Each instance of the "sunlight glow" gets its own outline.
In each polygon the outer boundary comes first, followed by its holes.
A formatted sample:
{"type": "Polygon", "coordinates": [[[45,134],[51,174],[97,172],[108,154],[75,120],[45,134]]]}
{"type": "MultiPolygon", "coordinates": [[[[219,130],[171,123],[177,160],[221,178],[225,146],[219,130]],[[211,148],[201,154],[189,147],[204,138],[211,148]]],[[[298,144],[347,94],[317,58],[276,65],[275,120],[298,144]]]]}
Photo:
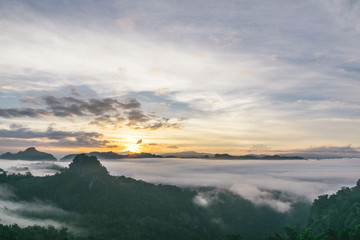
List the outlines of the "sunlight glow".
{"type": "Polygon", "coordinates": [[[126,148],[125,151],[129,152],[133,152],[135,153],[139,152],[139,145],[135,144],[128,143],[130,144],[125,144],[126,148]]]}

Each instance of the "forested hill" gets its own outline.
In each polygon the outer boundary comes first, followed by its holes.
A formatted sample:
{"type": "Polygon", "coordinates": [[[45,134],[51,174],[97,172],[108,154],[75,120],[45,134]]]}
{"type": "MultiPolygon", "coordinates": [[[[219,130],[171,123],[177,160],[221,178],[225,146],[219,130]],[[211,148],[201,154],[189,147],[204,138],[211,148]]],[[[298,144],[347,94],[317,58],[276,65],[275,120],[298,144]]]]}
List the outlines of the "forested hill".
{"type": "Polygon", "coordinates": [[[354,228],[360,226],[360,179],[357,183],[353,188],[345,187],[341,188],[336,194],[319,196],[314,202],[311,207],[308,223],[308,227],[312,228],[314,232],[319,232],[325,229],[332,229],[337,231],[346,228],[354,228]]]}
{"type": "MultiPolygon", "coordinates": [[[[298,226],[303,224],[309,205],[302,202],[292,202],[292,211],[281,213],[265,205],[257,206],[228,191],[210,188],[197,188],[189,189],[166,185],[156,185],[120,176],[111,176],[95,157],[82,154],[76,156],[68,168],[53,176],[35,177],[28,174],[24,176],[0,174],[0,183],[8,185],[13,190],[16,197],[13,201],[29,202],[40,201],[52,204],[74,215],[70,218],[58,216],[57,221],[85,230],[84,236],[92,236],[96,239],[142,239],[175,239],[207,239],[225,239],[227,234],[240,234],[246,239],[262,239],[286,225],[298,226]],[[195,200],[199,193],[212,199],[208,204],[197,204],[195,200]]],[[[45,218],[41,215],[31,215],[27,213],[26,217],[45,218]]],[[[286,198],[279,193],[273,193],[275,198],[286,198]]],[[[17,212],[20,217],[22,212],[17,212]]],[[[291,195],[288,199],[293,199],[291,195]]]]}
{"type": "Polygon", "coordinates": [[[313,203],[311,206],[307,223],[302,230],[289,227],[284,228],[283,234],[276,234],[265,239],[270,240],[360,240],[360,179],[357,183],[353,188],[345,187],[341,188],[336,194],[319,196],[313,203]]]}

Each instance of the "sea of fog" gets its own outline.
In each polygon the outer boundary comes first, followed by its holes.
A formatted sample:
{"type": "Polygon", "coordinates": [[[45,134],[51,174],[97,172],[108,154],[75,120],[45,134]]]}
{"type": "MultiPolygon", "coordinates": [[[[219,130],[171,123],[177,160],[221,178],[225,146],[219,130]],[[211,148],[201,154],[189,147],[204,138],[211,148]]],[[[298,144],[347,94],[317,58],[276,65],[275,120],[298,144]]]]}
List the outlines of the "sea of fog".
{"type": "MultiPolygon", "coordinates": [[[[188,187],[206,186],[215,187],[208,190],[199,190],[194,199],[194,204],[204,207],[210,207],[217,199],[217,193],[224,191],[229,191],[251,201],[256,205],[267,205],[280,212],[286,212],[291,210],[294,202],[305,201],[310,202],[320,195],[334,193],[344,186],[354,186],[360,176],[360,158],[354,159],[292,160],[216,160],[194,159],[158,158],[145,158],[143,159],[122,159],[114,161],[100,160],[107,169],[111,175],[122,175],[157,184],[169,184],[188,187]],[[274,190],[281,192],[284,198],[277,198],[273,196],[274,190]]],[[[54,205],[36,200],[28,202],[22,201],[13,201],[15,196],[12,190],[5,185],[0,185],[0,224],[7,224],[15,223],[23,227],[35,224],[46,226],[50,224],[58,228],[67,227],[74,233],[83,231],[68,225],[67,221],[59,222],[55,216],[47,219],[36,219],[29,217],[29,213],[37,215],[50,214],[61,215],[65,219],[74,214],[63,210],[54,205]]],[[[36,176],[52,175],[56,173],[60,167],[67,167],[70,162],[56,162],[0,160],[0,168],[10,173],[22,173],[30,172],[36,176]]]]}
{"type": "MultiPolygon", "coordinates": [[[[311,160],[216,160],[194,159],[160,158],[145,158],[143,159],[122,159],[114,161],[100,160],[102,164],[106,167],[111,175],[122,175],[144,181],[153,183],[170,184],[180,186],[211,186],[225,188],[249,200],[255,202],[270,190],[275,190],[292,194],[305,198],[311,201],[320,195],[334,193],[343,186],[354,186],[360,177],[360,158],[354,158],[333,159],[311,160]]],[[[67,167],[70,162],[53,162],[0,160],[0,167],[6,171],[17,173],[24,173],[28,171],[37,176],[50,175],[55,173],[57,166],[67,167]]]]}

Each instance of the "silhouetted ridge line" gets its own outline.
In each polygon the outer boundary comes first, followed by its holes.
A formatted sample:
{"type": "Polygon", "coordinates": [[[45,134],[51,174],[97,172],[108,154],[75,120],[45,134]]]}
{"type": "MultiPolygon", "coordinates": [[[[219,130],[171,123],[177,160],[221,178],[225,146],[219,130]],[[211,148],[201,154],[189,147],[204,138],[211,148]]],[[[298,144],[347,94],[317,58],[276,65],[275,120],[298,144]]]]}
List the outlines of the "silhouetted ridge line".
{"type": "MultiPolygon", "coordinates": [[[[111,160],[126,158],[162,158],[163,156],[158,155],[150,153],[136,153],[120,154],[116,153],[109,151],[111,152],[98,152],[82,153],[88,156],[94,156],[100,159],[104,159],[111,160]]],[[[69,154],[60,159],[60,161],[70,161],[74,159],[74,157],[78,154],[69,154]]]]}
{"type": "Polygon", "coordinates": [[[30,147],[23,151],[19,151],[19,152],[14,154],[14,153],[7,152],[7,153],[0,155],[0,159],[17,160],[27,160],[34,161],[38,160],[45,161],[57,161],[57,159],[51,154],[43,152],[37,151],[35,147],[30,147]]]}
{"type": "Polygon", "coordinates": [[[305,159],[305,158],[297,156],[285,156],[273,155],[269,155],[261,156],[251,155],[235,156],[227,154],[215,154],[214,158],[219,159],[240,159],[249,160],[253,159],[262,160],[260,159],[269,160],[300,160],[305,159]]]}
{"type": "Polygon", "coordinates": [[[92,175],[96,174],[101,175],[108,175],[108,171],[105,167],[101,165],[100,161],[94,156],[88,156],[85,154],[80,154],[76,155],[72,162],[69,166],[69,172],[72,173],[78,174],[83,176],[88,175],[92,175]]]}

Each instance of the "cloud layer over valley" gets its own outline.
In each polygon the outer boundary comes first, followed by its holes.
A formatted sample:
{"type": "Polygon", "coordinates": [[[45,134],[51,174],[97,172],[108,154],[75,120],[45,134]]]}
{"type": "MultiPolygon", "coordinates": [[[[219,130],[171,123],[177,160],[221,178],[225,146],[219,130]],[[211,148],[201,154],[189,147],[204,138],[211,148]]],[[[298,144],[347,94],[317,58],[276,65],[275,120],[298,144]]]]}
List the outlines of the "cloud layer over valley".
{"type": "MultiPolygon", "coordinates": [[[[345,159],[301,160],[215,160],[193,159],[123,159],[115,161],[101,161],[112,175],[122,175],[154,183],[171,184],[181,186],[209,186],[218,188],[218,191],[225,189],[241,196],[259,205],[268,205],[280,211],[287,211],[291,209],[291,204],[300,199],[311,201],[321,194],[330,194],[335,192],[343,186],[354,186],[359,177],[358,170],[360,166],[360,159],[345,159]],[[282,198],[275,200],[273,191],[279,191],[285,194],[282,198]]],[[[37,175],[54,174],[55,170],[49,170],[52,164],[18,161],[0,160],[0,167],[11,172],[23,172],[30,171],[37,175]]],[[[199,196],[195,203],[205,206],[215,199],[214,192],[199,196]]],[[[58,162],[57,165],[68,166],[69,162],[58,162]]]]}

